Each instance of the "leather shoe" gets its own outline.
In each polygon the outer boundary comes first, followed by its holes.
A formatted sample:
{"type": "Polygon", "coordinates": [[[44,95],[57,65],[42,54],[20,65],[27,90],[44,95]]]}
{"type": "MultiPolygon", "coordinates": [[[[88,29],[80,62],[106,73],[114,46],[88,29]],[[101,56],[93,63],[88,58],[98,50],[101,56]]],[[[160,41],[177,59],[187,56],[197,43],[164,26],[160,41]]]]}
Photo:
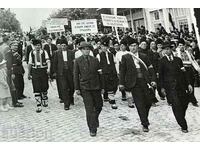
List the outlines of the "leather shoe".
{"type": "Polygon", "coordinates": [[[156,103],[152,103],[152,107],[157,107],[157,104],[156,103]]]}
{"type": "Polygon", "coordinates": [[[122,97],[122,101],[126,101],[128,99],[126,97],[122,97]]]}
{"type": "Polygon", "coordinates": [[[108,98],[104,98],[104,102],[109,102],[111,100],[108,98]]]}
{"type": "Polygon", "coordinates": [[[18,102],[14,105],[12,106],[17,107],[24,107],[24,105],[22,103],[18,102]]]}
{"type": "Polygon", "coordinates": [[[193,106],[198,107],[200,106],[196,103],[192,103],[193,106]]]}
{"type": "Polygon", "coordinates": [[[128,107],[133,108],[135,107],[134,104],[128,104],[128,107]]]}
{"type": "Polygon", "coordinates": [[[42,110],[42,108],[37,108],[36,111],[38,113],[40,113],[42,110]]]}
{"type": "Polygon", "coordinates": [[[111,104],[111,108],[113,109],[117,109],[119,107],[115,104],[111,104]]]}
{"type": "Polygon", "coordinates": [[[90,135],[91,137],[95,137],[97,133],[97,131],[90,131],[90,135]]]}
{"type": "Polygon", "coordinates": [[[64,106],[64,110],[69,110],[70,108],[68,106],[64,106]]]}
{"type": "Polygon", "coordinates": [[[149,128],[145,126],[143,126],[143,132],[149,132],[149,128]]]}
{"type": "Polygon", "coordinates": [[[186,129],[182,129],[180,130],[184,133],[188,133],[188,130],[186,129]]]}

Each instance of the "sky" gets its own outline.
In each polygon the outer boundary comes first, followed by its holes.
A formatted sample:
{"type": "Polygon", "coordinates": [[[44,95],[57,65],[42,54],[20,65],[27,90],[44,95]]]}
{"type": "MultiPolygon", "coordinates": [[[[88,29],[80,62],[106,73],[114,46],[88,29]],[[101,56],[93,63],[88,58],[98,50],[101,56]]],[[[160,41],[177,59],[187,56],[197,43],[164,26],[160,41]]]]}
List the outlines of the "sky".
{"type": "Polygon", "coordinates": [[[21,25],[22,30],[25,31],[29,31],[30,27],[35,28],[39,28],[42,24],[42,20],[43,20],[47,19],[50,15],[52,13],[56,11],[58,9],[54,8],[11,8],[11,11],[15,13],[16,15],[16,17],[19,21],[21,25]]]}

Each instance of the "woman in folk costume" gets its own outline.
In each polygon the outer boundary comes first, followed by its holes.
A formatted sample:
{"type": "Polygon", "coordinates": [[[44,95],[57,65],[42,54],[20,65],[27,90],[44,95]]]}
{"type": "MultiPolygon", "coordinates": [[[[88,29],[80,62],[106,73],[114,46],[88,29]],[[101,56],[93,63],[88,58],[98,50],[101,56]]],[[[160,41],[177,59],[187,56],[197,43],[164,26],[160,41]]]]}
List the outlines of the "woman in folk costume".
{"type": "MultiPolygon", "coordinates": [[[[200,70],[199,66],[198,65],[194,59],[193,58],[193,54],[192,56],[191,50],[190,48],[186,48],[185,41],[183,39],[179,39],[178,44],[178,46],[176,50],[177,50],[177,56],[182,59],[184,67],[187,73],[190,78],[191,81],[189,82],[192,84],[193,90],[194,88],[195,76],[195,70],[199,72],[200,70]]],[[[194,106],[198,107],[198,103],[197,100],[194,95],[194,90],[193,91],[192,93],[188,93],[188,96],[189,100],[193,105],[194,106]]]]}
{"type": "Polygon", "coordinates": [[[7,73],[6,62],[3,58],[3,56],[0,52],[0,90],[1,88],[0,93],[0,111],[8,111],[9,109],[13,109],[13,107],[11,107],[9,103],[11,103],[11,96],[9,88],[7,81],[7,73]]]}

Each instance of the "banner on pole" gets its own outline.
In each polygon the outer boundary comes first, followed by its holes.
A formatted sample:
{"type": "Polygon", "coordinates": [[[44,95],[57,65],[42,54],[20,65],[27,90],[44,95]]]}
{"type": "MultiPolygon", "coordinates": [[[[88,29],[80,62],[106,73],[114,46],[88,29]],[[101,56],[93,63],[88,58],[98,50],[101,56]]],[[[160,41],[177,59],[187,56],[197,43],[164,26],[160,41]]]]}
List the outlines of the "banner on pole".
{"type": "Polygon", "coordinates": [[[104,26],[108,26],[117,27],[127,28],[129,27],[128,25],[127,18],[124,16],[109,15],[105,14],[101,14],[102,19],[103,23],[104,26]]]}
{"type": "Polygon", "coordinates": [[[84,20],[72,20],[71,23],[72,30],[72,34],[81,34],[94,33],[98,33],[97,23],[96,19],[88,19],[84,20]]]}
{"type": "Polygon", "coordinates": [[[62,32],[66,32],[65,31],[64,25],[48,25],[47,28],[47,32],[50,33],[62,32]]]}
{"type": "Polygon", "coordinates": [[[50,23],[52,25],[68,25],[68,19],[66,18],[51,18],[50,23]]]}
{"type": "Polygon", "coordinates": [[[52,18],[49,20],[42,20],[42,26],[45,27],[52,25],[68,25],[68,19],[66,18],[52,18]]]}

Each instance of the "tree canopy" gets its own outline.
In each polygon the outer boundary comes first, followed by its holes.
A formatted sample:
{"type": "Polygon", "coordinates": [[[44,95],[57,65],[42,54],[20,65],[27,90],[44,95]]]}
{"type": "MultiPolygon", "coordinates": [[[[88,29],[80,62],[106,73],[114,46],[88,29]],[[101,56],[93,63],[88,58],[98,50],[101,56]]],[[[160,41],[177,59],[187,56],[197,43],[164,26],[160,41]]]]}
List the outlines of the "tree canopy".
{"type": "Polygon", "coordinates": [[[0,28],[1,30],[5,30],[11,32],[21,32],[21,29],[19,21],[17,20],[15,14],[10,11],[10,9],[6,9],[2,8],[0,10],[0,28]]]}

